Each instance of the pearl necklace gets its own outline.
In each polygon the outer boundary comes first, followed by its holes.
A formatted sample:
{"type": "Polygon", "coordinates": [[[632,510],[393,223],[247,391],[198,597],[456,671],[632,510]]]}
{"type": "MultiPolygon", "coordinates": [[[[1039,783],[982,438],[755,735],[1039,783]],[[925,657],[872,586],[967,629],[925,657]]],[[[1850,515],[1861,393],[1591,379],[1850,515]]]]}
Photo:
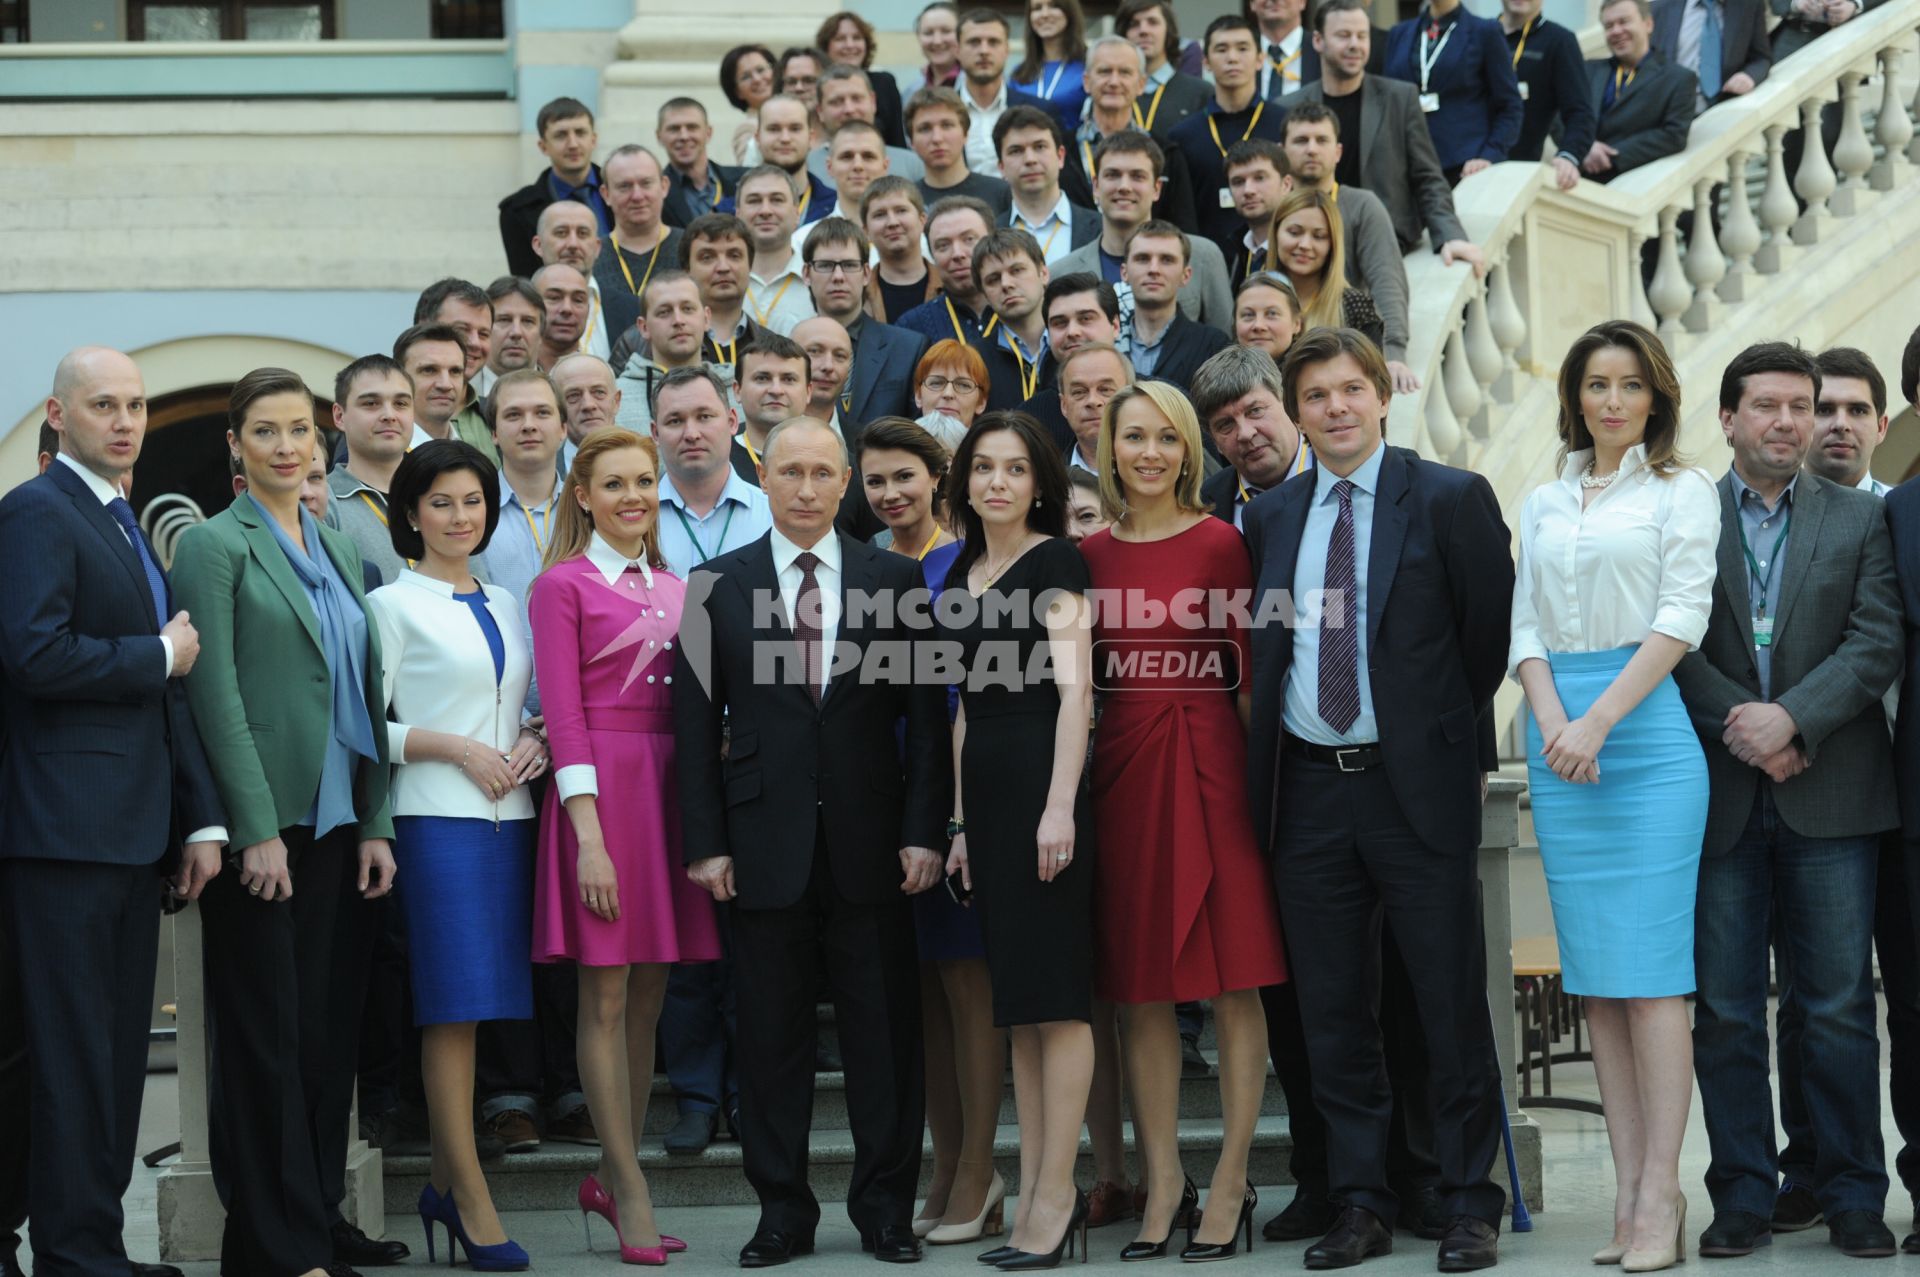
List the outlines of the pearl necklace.
{"type": "Polygon", "coordinates": [[[1603,489],[1609,486],[1618,478],[1620,471],[1617,469],[1604,476],[1597,476],[1594,472],[1593,464],[1590,460],[1581,476],[1580,481],[1582,487],[1588,489],[1603,489]]]}

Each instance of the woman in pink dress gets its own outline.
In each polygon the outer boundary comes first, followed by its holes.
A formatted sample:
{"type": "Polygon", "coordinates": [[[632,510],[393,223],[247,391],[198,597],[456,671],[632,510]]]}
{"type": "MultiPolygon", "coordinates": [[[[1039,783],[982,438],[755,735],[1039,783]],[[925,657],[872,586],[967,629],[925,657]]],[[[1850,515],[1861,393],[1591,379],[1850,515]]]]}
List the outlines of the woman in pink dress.
{"type": "Polygon", "coordinates": [[[603,429],[581,445],[567,478],[545,564],[528,599],[537,675],[555,773],[542,817],[534,900],[533,957],[537,962],[576,961],[579,971],[578,1063],[602,1150],[599,1168],[580,1185],[579,1204],[614,1225],[625,1261],[658,1265],[685,1244],[659,1234],[636,1154],[652,1080],[655,1029],[671,963],[718,959],[722,948],[711,898],[686,879],[682,866],[671,713],[673,643],[681,618],[685,583],[665,570],[657,532],[658,452],[650,439],[623,429],[603,429]]]}

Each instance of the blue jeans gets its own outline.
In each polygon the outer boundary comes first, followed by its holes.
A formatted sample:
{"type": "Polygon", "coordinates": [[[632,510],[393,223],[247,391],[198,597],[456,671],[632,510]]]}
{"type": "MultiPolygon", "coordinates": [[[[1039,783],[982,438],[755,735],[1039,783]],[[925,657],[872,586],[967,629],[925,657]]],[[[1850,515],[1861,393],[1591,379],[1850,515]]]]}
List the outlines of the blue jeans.
{"type": "Polygon", "coordinates": [[[1701,858],[1695,943],[1698,990],[1694,1030],[1695,1067],[1712,1154],[1705,1181],[1716,1211],[1740,1210],[1769,1219],[1779,1185],[1767,1027],[1769,922],[1790,956],[1795,1001],[1804,1015],[1802,1088],[1818,1147],[1814,1181],[1827,1217],[1853,1209],[1883,1214],[1888,1185],[1880,1126],[1877,1022],[1870,968],[1878,836],[1824,839],[1800,836],[1782,821],[1763,781],[1746,830],[1730,850],[1701,858]]]}
{"type": "Polygon", "coordinates": [[[675,964],[670,971],[658,1027],[658,1037],[665,1070],[681,1113],[700,1112],[711,1114],[724,1111],[730,1119],[739,1102],[738,1062],[735,1049],[736,1015],[731,936],[727,925],[728,911],[721,910],[723,958],[716,962],[675,964]]]}

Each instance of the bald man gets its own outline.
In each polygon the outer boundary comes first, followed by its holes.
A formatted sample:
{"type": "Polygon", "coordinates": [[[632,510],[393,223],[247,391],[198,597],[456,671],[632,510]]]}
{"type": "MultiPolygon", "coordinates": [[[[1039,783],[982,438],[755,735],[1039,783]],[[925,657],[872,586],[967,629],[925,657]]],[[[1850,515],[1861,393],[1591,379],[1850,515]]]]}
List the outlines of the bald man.
{"type": "Polygon", "coordinates": [[[817,316],[797,324],[790,337],[809,355],[810,378],[805,416],[829,424],[841,438],[846,439],[846,428],[839,418],[852,368],[853,342],[846,328],[834,318],[817,316]]]}
{"type": "Polygon", "coordinates": [[[768,1267],[813,1250],[820,1208],[805,1179],[813,1080],[817,972],[825,969],[837,1008],[855,1154],[846,1208],[874,1259],[910,1263],[922,1253],[912,1225],[924,1114],[918,989],[909,896],[940,883],[952,778],[943,688],[904,676],[915,637],[906,609],[926,598],[917,563],[837,532],[832,525],[851,475],[845,446],[831,428],[801,416],[774,427],[761,460],[773,527],[768,533],[692,572],[673,682],[683,833],[690,878],[731,908],[741,1082],[740,1127],[744,1169],[760,1200],[759,1226],[740,1254],[741,1267],[768,1267]],[[892,600],[894,607],[850,606],[856,591],[868,602],[892,600]],[[722,766],[722,730],[731,721],[730,753],[722,766]],[[792,622],[765,623],[769,609],[792,622]]]}
{"type": "Polygon", "coordinates": [[[27,1056],[42,1063],[31,1079],[29,1205],[35,1272],[80,1277],[126,1277],[133,1269],[123,1247],[121,1206],[134,1163],[156,963],[162,873],[181,898],[194,899],[221,868],[225,816],[180,683],[199,653],[191,618],[172,607],[167,580],[125,497],[146,431],[146,397],[140,371],[125,354],[92,346],[62,358],[44,409],[59,449],[48,470],[0,498],[0,714],[13,747],[0,750],[0,930],[18,963],[27,1056]]]}
{"type": "Polygon", "coordinates": [[[533,245],[543,265],[565,264],[579,271],[588,280],[589,312],[578,348],[584,352],[607,359],[615,326],[611,330],[604,306],[601,284],[595,273],[596,264],[603,250],[597,218],[591,209],[577,201],[556,201],[541,212],[533,245]]]}
{"type": "Polygon", "coordinates": [[[535,357],[536,365],[543,370],[550,369],[564,356],[580,349],[580,344],[593,313],[591,292],[586,274],[571,266],[558,263],[544,267],[535,273],[531,281],[546,307],[535,357]]]}

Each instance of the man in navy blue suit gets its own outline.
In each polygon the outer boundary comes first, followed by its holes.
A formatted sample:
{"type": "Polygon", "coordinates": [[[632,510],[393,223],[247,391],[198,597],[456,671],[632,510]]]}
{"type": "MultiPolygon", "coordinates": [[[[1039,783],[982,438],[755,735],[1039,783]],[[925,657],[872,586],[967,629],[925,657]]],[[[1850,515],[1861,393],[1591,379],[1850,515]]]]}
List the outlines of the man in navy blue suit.
{"type": "Polygon", "coordinates": [[[1490,709],[1504,675],[1514,571],[1497,499],[1484,477],[1431,462],[1382,441],[1392,382],[1383,356],[1362,334],[1341,328],[1315,330],[1294,344],[1283,367],[1285,406],[1313,449],[1317,465],[1249,505],[1242,519],[1254,570],[1256,613],[1280,601],[1286,621],[1255,632],[1247,779],[1256,834],[1271,856],[1290,950],[1308,957],[1293,970],[1316,1105],[1328,1125],[1330,1195],[1346,1204],[1332,1230],[1304,1256],[1308,1269],[1347,1267],[1390,1251],[1400,1201],[1387,1182],[1392,1101],[1376,1008],[1383,917],[1400,947],[1427,1043],[1441,1207],[1450,1220],[1438,1255],[1440,1272],[1492,1267],[1506,1195],[1489,1177],[1501,1140],[1501,1091],[1486,997],[1476,864],[1486,772],[1497,765],[1490,709]]]}
{"type": "Polygon", "coordinates": [[[198,638],[186,612],[170,613],[167,582],[124,497],[147,424],[141,373],[125,354],[85,347],[61,360],[45,410],[60,447],[48,471],[0,499],[0,700],[8,735],[0,766],[0,912],[19,972],[32,1091],[29,1207],[36,1272],[81,1277],[124,1277],[136,1271],[123,1250],[121,1205],[135,1156],[158,937],[159,874],[170,873],[174,893],[190,901],[220,869],[224,815],[179,682],[198,656],[198,638]]]}

